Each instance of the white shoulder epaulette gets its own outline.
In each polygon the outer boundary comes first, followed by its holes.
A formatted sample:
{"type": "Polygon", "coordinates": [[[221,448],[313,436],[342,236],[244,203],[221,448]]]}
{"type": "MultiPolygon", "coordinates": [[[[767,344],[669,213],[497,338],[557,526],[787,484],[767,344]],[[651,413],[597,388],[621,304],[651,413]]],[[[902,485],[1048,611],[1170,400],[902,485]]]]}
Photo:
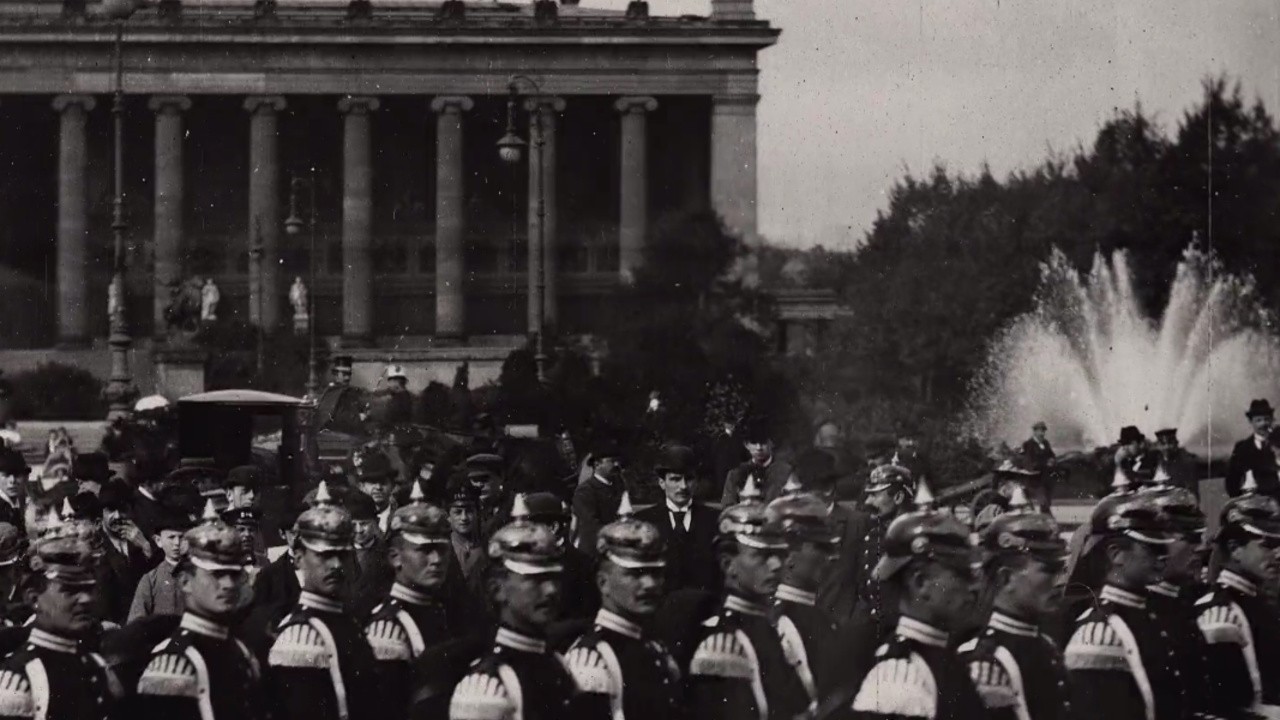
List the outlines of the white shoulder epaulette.
{"type": "Polygon", "coordinates": [[[1129,668],[1123,643],[1114,630],[1104,619],[1083,623],[1075,630],[1068,643],[1064,652],[1065,664],[1069,670],[1108,670],[1129,672],[1129,668]]]}
{"type": "Polygon", "coordinates": [[[0,716],[11,717],[33,717],[35,713],[35,703],[30,682],[24,674],[10,670],[0,670],[0,716]]]}
{"type": "Polygon", "coordinates": [[[881,659],[873,668],[864,680],[853,702],[852,709],[856,712],[901,716],[911,718],[935,718],[937,711],[937,687],[932,671],[918,654],[912,653],[910,657],[881,659]]]}
{"type": "Polygon", "coordinates": [[[978,638],[973,638],[958,646],[957,651],[959,653],[963,653],[970,652],[976,649],[978,641],[978,638]]]}
{"type": "Polygon", "coordinates": [[[576,682],[581,692],[589,694],[597,694],[616,695],[620,689],[603,656],[594,646],[575,644],[564,657],[565,664],[576,682]]]}
{"type": "Polygon", "coordinates": [[[974,659],[968,663],[970,676],[979,694],[987,708],[992,710],[1016,707],[1018,699],[1016,691],[1006,670],[996,661],[985,659],[974,659]]]}
{"type": "Polygon", "coordinates": [[[708,676],[751,680],[755,675],[756,669],[748,652],[734,632],[720,631],[707,636],[697,647],[691,661],[689,671],[690,676],[708,676]]]}
{"type": "Polygon", "coordinates": [[[391,619],[379,619],[371,622],[366,629],[366,637],[376,659],[382,661],[409,661],[412,657],[412,653],[407,632],[399,623],[391,619]]]}
{"type": "Polygon", "coordinates": [[[273,667],[310,668],[328,670],[330,663],[330,651],[319,632],[308,624],[294,624],[285,627],[272,646],[268,658],[268,664],[273,667]]]}
{"type": "Polygon", "coordinates": [[[1243,619],[1239,615],[1234,604],[1226,605],[1212,605],[1203,610],[1197,617],[1197,624],[1207,644],[1223,644],[1244,645],[1248,640],[1245,636],[1243,619]]]}
{"type": "Polygon", "coordinates": [[[449,720],[506,720],[512,716],[515,708],[502,682],[496,677],[483,673],[474,673],[465,677],[454,690],[449,707],[449,720]]]}
{"type": "Polygon", "coordinates": [[[1213,592],[1210,592],[1197,599],[1194,604],[1198,606],[1201,605],[1210,603],[1214,598],[1215,596],[1213,592]]]}
{"type": "Polygon", "coordinates": [[[138,682],[137,691],[140,695],[172,696],[183,697],[198,697],[198,682],[197,671],[193,663],[182,654],[161,652],[153,655],[138,682]]]}

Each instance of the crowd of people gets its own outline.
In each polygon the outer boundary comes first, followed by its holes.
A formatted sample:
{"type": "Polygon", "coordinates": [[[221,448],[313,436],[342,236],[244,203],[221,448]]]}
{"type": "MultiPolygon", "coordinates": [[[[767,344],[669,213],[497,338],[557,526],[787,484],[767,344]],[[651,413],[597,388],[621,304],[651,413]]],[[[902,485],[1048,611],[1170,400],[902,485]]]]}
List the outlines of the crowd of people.
{"type": "Polygon", "coordinates": [[[300,496],[264,516],[265,478],[259,467],[154,469],[135,461],[117,478],[103,453],[75,454],[65,478],[47,485],[32,477],[21,452],[0,446],[0,717],[64,720],[115,717],[304,720],[387,718],[490,720],[670,718],[749,720],[880,718],[1176,720],[1280,717],[1280,505],[1274,497],[1271,406],[1257,400],[1247,413],[1255,434],[1236,448],[1228,501],[1210,537],[1197,495],[1127,428],[1111,488],[1069,543],[1047,508],[1053,493],[1043,487],[1055,457],[1041,427],[995,478],[1013,487],[1007,512],[966,522],[936,502],[909,441],[876,462],[850,504],[837,457],[818,446],[783,459],[765,437],[747,434],[744,462],[728,470],[714,493],[698,492],[700,459],[692,448],[667,442],[652,465],[659,501],[634,505],[622,475],[625,450],[599,442],[566,493],[510,488],[511,463],[488,447],[475,447],[456,465],[417,468],[406,478],[376,449],[358,448],[338,473],[311,479],[300,496]],[[1250,448],[1267,450],[1269,461],[1252,464],[1250,448]]]}

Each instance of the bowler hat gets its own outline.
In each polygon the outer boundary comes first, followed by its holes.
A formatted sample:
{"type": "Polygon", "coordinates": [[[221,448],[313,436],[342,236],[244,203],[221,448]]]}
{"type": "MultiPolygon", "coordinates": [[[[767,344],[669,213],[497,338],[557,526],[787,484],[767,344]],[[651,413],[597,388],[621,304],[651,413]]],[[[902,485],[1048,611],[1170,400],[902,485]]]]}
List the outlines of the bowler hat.
{"type": "Polygon", "coordinates": [[[1118,445],[1127,445],[1136,442],[1140,442],[1145,440],[1145,435],[1135,426],[1126,426],[1121,429],[1118,445]]]}
{"type": "Polygon", "coordinates": [[[29,473],[29,469],[22,454],[16,450],[5,446],[0,446],[0,474],[12,475],[22,479],[26,477],[29,473]]]}
{"type": "Polygon", "coordinates": [[[243,465],[232,468],[227,475],[225,485],[228,489],[236,487],[242,487],[250,489],[257,489],[262,483],[262,472],[256,466],[250,465],[243,465]]]}
{"type": "Polygon", "coordinates": [[[1267,399],[1255,399],[1251,401],[1248,411],[1246,413],[1246,417],[1250,419],[1261,416],[1274,416],[1274,410],[1267,399]]]}
{"type": "Polygon", "coordinates": [[[109,465],[109,460],[106,454],[99,452],[91,452],[77,455],[72,462],[72,478],[76,480],[83,480],[101,483],[105,483],[112,475],[109,465]]]}
{"type": "Polygon", "coordinates": [[[1156,431],[1154,435],[1160,441],[1168,442],[1177,440],[1177,434],[1178,430],[1175,428],[1165,428],[1156,431]]]}
{"type": "Polygon", "coordinates": [[[818,448],[811,448],[798,455],[793,463],[793,470],[803,489],[812,491],[828,488],[835,483],[839,476],[833,454],[818,448]]]}
{"type": "Polygon", "coordinates": [[[689,448],[682,445],[671,444],[664,446],[661,450],[658,458],[654,465],[654,471],[661,476],[669,473],[688,475],[694,471],[694,452],[689,448]]]}

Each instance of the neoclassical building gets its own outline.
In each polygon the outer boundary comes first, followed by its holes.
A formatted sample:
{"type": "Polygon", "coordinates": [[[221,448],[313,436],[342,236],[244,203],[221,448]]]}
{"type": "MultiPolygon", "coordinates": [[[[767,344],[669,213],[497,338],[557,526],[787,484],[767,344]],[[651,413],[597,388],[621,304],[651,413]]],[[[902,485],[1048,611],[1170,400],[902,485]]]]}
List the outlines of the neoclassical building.
{"type": "MultiPolygon", "coordinates": [[[[487,0],[153,0],[124,23],[120,57],[125,100],[123,161],[129,266],[126,297],[137,384],[147,390],[149,338],[163,331],[171,287],[195,277],[215,279],[222,296],[219,310],[271,329],[292,324],[289,287],[315,267],[311,312],[320,334],[353,350],[366,375],[391,358],[433,377],[432,362],[491,361],[537,326],[536,290],[541,274],[546,322],[568,333],[589,333],[608,318],[608,299],[639,261],[648,232],[666,219],[710,207],[747,238],[756,235],[758,54],[776,42],[780,32],[755,14],[752,0],[709,0],[709,16],[662,17],[662,0],[631,2],[626,12],[591,9],[574,0],[502,2],[487,0]],[[515,129],[530,145],[520,163],[503,162],[497,147],[508,125],[508,80],[522,74],[515,129]],[[308,221],[299,234],[285,232],[291,209],[308,221]],[[316,253],[310,255],[313,195],[316,253]]],[[[0,342],[5,350],[49,348],[97,368],[104,362],[112,240],[113,114],[117,27],[92,0],[11,0],[0,5],[0,167],[4,167],[0,232],[0,342]]]]}

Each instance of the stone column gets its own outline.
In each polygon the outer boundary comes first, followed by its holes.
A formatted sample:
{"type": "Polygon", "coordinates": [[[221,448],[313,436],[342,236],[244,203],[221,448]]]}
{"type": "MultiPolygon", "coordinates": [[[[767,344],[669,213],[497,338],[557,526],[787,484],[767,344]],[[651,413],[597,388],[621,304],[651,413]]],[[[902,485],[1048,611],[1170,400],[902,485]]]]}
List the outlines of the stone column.
{"type": "Polygon", "coordinates": [[[557,251],[558,243],[557,182],[557,114],[565,110],[565,102],[562,98],[547,96],[525,100],[524,107],[530,114],[529,196],[528,229],[529,246],[528,267],[528,326],[531,333],[539,330],[538,303],[537,297],[541,298],[543,313],[542,321],[549,330],[554,328],[558,320],[558,274],[557,251]],[[539,188],[542,192],[542,218],[539,218],[539,188]],[[538,137],[543,139],[541,151],[538,146],[538,137]],[[543,283],[538,281],[540,272],[543,283]]]}
{"type": "MultiPolygon", "coordinates": [[[[281,221],[279,204],[280,174],[278,158],[277,114],[287,106],[282,96],[252,96],[245,100],[244,107],[250,114],[249,203],[249,231],[250,249],[256,243],[260,245],[261,257],[257,263],[261,275],[249,285],[258,292],[251,292],[249,312],[251,322],[267,331],[275,330],[279,323],[280,290],[279,267],[279,237],[281,221]]],[[[255,271],[252,263],[249,271],[255,271]]]]}
{"type": "Polygon", "coordinates": [[[370,113],[378,109],[380,102],[373,97],[349,97],[339,101],[339,110],[345,115],[344,130],[342,255],[343,259],[343,336],[345,344],[352,346],[367,346],[372,343],[373,287],[371,248],[372,240],[372,181],[370,113]]]}
{"type": "Polygon", "coordinates": [[[56,262],[58,345],[75,346],[87,344],[90,338],[88,303],[88,280],[86,273],[88,254],[88,237],[87,174],[88,154],[86,127],[88,114],[95,106],[94,98],[86,95],[60,95],[53,100],[53,107],[60,115],[60,138],[58,168],[58,208],[56,262]]]}
{"type": "Polygon", "coordinates": [[[634,279],[634,274],[643,262],[643,250],[648,228],[648,183],[646,115],[657,108],[657,101],[651,97],[622,97],[615,102],[615,108],[621,115],[621,156],[619,245],[619,270],[623,282],[628,283],[634,279]]]}
{"type": "Polygon", "coordinates": [[[711,200],[713,209],[722,217],[728,229],[739,234],[748,242],[754,242],[757,234],[757,130],[756,107],[760,96],[752,95],[715,96],[713,102],[711,136],[711,200]]]}
{"type": "Polygon", "coordinates": [[[155,132],[154,223],[153,236],[154,258],[153,297],[153,333],[158,336],[165,334],[166,325],[164,313],[170,302],[171,289],[180,285],[182,278],[184,187],[183,164],[183,144],[184,138],[182,113],[190,108],[191,101],[183,96],[154,96],[147,105],[155,112],[155,132]]]}
{"type": "Polygon", "coordinates": [[[465,280],[463,235],[464,217],[463,113],[471,110],[475,105],[469,97],[443,95],[432,100],[431,108],[437,115],[435,273],[436,312],[435,317],[435,335],[440,338],[457,339],[465,334],[464,284],[465,280]]]}

